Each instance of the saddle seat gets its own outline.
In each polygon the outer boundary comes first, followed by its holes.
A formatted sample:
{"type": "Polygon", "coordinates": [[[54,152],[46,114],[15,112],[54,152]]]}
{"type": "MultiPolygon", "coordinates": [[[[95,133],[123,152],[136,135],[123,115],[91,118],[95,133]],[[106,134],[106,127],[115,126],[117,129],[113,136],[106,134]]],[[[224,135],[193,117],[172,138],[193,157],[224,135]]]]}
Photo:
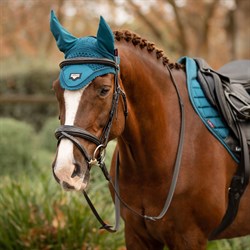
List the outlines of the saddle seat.
{"type": "Polygon", "coordinates": [[[247,90],[248,94],[250,90],[250,60],[238,60],[226,64],[223,66],[217,71],[218,73],[227,77],[230,79],[232,83],[238,83],[244,85],[244,86],[247,90]]]}

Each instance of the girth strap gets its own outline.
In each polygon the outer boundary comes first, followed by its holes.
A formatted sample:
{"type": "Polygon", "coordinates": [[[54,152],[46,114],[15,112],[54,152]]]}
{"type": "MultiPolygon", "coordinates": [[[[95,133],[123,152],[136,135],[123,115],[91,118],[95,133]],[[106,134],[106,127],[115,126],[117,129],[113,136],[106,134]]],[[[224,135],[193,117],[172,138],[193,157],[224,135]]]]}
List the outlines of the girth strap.
{"type": "Polygon", "coordinates": [[[238,123],[236,127],[237,127],[238,130],[241,148],[241,160],[238,167],[236,172],[232,179],[229,190],[228,191],[228,206],[225,214],[219,226],[213,231],[209,237],[209,240],[212,240],[229,226],[231,225],[237,215],[238,210],[241,198],[249,182],[250,172],[250,165],[248,147],[247,141],[243,130],[241,127],[241,123],[238,123]]]}

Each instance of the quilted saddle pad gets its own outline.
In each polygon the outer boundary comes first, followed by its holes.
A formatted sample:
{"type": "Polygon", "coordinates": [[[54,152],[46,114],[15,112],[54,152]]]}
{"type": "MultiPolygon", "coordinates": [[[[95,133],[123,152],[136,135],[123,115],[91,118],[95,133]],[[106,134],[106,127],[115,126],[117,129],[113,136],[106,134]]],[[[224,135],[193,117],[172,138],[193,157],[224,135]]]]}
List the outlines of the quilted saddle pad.
{"type": "Polygon", "coordinates": [[[226,138],[230,135],[230,131],[227,125],[224,121],[221,116],[215,108],[210,104],[205,95],[197,79],[197,71],[198,69],[195,61],[191,58],[187,57],[183,57],[178,60],[180,63],[185,64],[186,68],[186,74],[189,97],[194,109],[201,119],[207,128],[223,145],[231,155],[234,159],[234,160],[238,162],[237,158],[226,143],[226,138]]]}

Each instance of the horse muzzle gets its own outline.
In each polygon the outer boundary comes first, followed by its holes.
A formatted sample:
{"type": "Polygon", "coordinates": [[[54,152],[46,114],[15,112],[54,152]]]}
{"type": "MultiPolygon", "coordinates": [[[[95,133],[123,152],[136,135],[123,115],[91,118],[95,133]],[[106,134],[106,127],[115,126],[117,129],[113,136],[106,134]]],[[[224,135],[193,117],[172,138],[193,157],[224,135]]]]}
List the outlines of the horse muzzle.
{"type": "Polygon", "coordinates": [[[73,161],[71,164],[66,164],[60,165],[59,166],[58,161],[55,161],[52,166],[52,169],[55,180],[61,185],[63,189],[67,191],[71,191],[75,190],[78,191],[82,191],[86,189],[89,182],[90,174],[89,169],[78,162],[73,161]]]}
{"type": "Polygon", "coordinates": [[[106,152],[105,147],[98,138],[86,131],[74,126],[63,125],[56,130],[55,135],[58,140],[58,149],[56,158],[53,164],[53,173],[55,178],[62,186],[66,190],[78,190],[78,191],[86,189],[87,185],[89,181],[89,173],[92,166],[100,164],[104,161],[106,152]],[[96,146],[92,156],[89,155],[86,149],[80,142],[77,138],[81,138],[88,141],[96,146]],[[76,158],[76,155],[74,155],[73,150],[74,146],[77,148],[80,154],[84,158],[76,158]]]}

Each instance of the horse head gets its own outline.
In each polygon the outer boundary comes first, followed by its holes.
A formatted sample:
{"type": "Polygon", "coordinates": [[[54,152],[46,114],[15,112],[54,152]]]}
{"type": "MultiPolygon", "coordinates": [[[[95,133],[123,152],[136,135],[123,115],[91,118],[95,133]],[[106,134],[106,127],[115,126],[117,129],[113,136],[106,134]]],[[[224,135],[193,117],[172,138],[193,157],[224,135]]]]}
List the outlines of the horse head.
{"type": "Polygon", "coordinates": [[[96,37],[90,36],[86,37],[76,38],[62,27],[52,10],[51,15],[51,30],[56,40],[58,48],[65,54],[65,59],[60,65],[61,69],[59,78],[52,84],[59,104],[61,126],[56,131],[56,136],[58,140],[58,147],[55,159],[53,163],[53,171],[55,178],[62,186],[65,190],[84,190],[89,182],[90,170],[94,163],[102,161],[104,156],[104,150],[109,140],[114,138],[121,134],[124,128],[125,120],[123,113],[123,107],[120,101],[120,96],[125,96],[121,88],[122,83],[119,77],[119,58],[116,53],[112,31],[103,18],[100,18],[99,28],[96,37]]]}

